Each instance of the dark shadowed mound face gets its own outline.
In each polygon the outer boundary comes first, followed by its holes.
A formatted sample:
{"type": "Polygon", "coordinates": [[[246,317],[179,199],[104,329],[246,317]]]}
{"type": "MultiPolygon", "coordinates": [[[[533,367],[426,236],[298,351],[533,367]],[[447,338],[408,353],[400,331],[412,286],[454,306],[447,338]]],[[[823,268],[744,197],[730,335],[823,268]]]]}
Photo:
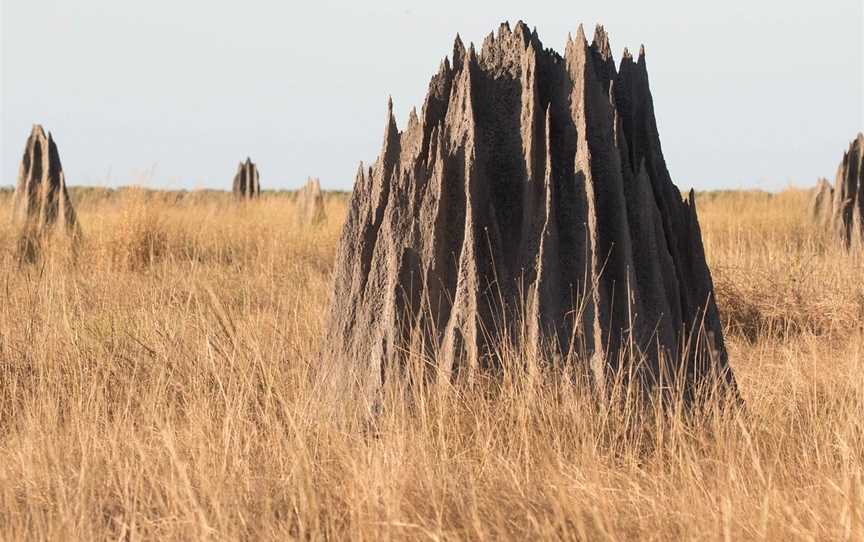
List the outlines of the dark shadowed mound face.
{"type": "Polygon", "coordinates": [[[512,31],[507,24],[486,38],[479,54],[456,38],[451,62],[445,59],[432,79],[420,116],[412,110],[405,130],[400,132],[389,108],[382,152],[373,166],[359,170],[337,258],[328,336],[336,360],[360,367],[372,381],[379,381],[385,367],[402,364],[406,344],[418,345],[444,372],[496,364],[495,346],[505,337],[569,362],[590,366],[599,380],[625,363],[640,362],[636,371],[654,381],[665,358],[692,382],[718,370],[731,382],[710,273],[706,265],[692,194],[686,202],[670,178],[661,152],[643,51],[636,60],[626,52],[618,68],[611,57],[608,39],[601,26],[589,46],[580,27],[575,40],[568,40],[563,57],[542,45],[536,33],[520,22],[512,31]]]}

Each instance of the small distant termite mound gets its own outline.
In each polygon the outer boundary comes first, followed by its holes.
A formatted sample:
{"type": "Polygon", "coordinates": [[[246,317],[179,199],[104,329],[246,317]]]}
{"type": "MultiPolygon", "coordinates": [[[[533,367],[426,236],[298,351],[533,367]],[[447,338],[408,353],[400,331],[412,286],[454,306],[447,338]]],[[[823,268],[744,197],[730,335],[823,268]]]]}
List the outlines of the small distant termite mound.
{"type": "Polygon", "coordinates": [[[815,189],[811,202],[811,215],[812,219],[821,225],[826,227],[829,223],[833,212],[833,207],[834,189],[826,178],[820,178],[815,189]]]}
{"type": "Polygon", "coordinates": [[[260,196],[260,176],[256,165],[247,157],[246,161],[239,164],[238,168],[233,180],[232,191],[235,197],[243,200],[256,198],[260,196]]]}
{"type": "Polygon", "coordinates": [[[310,177],[302,188],[298,191],[297,200],[298,210],[301,222],[308,225],[314,225],[323,222],[326,218],[323,193],[321,189],[319,179],[310,177]]]}
{"type": "Polygon", "coordinates": [[[69,197],[65,182],[65,178],[56,144],[51,133],[46,134],[41,125],[34,125],[28,138],[20,166],[13,201],[13,222],[20,228],[19,255],[24,260],[31,261],[35,259],[45,238],[60,228],[73,239],[79,234],[76,214],[69,197]]]}
{"type": "Polygon", "coordinates": [[[825,179],[819,180],[811,205],[811,212],[815,221],[825,227],[847,248],[860,247],[864,246],[864,134],[859,133],[844,154],[837,171],[833,189],[825,179]]]}
{"type": "Polygon", "coordinates": [[[544,46],[536,33],[520,22],[512,31],[507,23],[486,38],[479,53],[456,38],[451,59],[445,59],[431,80],[422,112],[411,111],[404,131],[399,130],[389,103],[381,153],[372,167],[360,166],[338,250],[327,340],[336,364],[359,369],[347,374],[366,385],[378,387],[390,369],[404,367],[409,346],[437,376],[501,366],[501,345],[516,341],[528,352],[549,352],[540,358],[586,367],[600,385],[614,375],[634,375],[650,387],[675,379],[691,391],[704,382],[735,390],[709,269],[706,263],[693,192],[685,199],[672,181],[661,149],[644,52],[633,58],[627,50],[618,66],[614,63],[606,31],[599,26],[590,45],[580,27],[575,39],[568,39],[563,56],[544,46]]]}

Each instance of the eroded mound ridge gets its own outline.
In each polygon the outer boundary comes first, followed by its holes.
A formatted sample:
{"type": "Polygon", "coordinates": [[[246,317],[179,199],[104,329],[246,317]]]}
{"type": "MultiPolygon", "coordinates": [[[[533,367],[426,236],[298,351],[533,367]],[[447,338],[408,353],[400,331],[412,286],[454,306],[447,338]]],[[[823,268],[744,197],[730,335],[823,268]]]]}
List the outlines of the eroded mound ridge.
{"type": "Polygon", "coordinates": [[[23,238],[32,241],[49,233],[59,223],[67,233],[77,232],[77,219],[65,185],[65,178],[56,144],[51,134],[46,135],[41,125],[34,125],[28,138],[20,166],[13,201],[13,220],[22,230],[23,238]]]}
{"type": "Polygon", "coordinates": [[[817,222],[827,226],[847,248],[856,247],[860,248],[864,243],[864,134],[859,133],[849,146],[838,168],[833,189],[825,180],[820,180],[815,192],[812,205],[813,215],[817,222]]]}
{"type": "Polygon", "coordinates": [[[373,382],[383,377],[385,367],[404,364],[404,349],[417,344],[442,371],[495,364],[503,338],[552,353],[552,357],[589,366],[600,380],[626,360],[641,361],[633,370],[656,381],[662,358],[675,362],[664,366],[694,382],[716,370],[732,383],[692,193],[685,201],[672,182],[661,152],[643,50],[635,60],[627,51],[616,69],[605,30],[599,26],[589,46],[580,27],[575,39],[569,39],[563,57],[542,45],[536,33],[520,22],[512,31],[507,23],[486,38],[479,54],[456,38],[451,61],[445,59],[431,81],[421,114],[411,111],[405,130],[400,133],[389,104],[382,152],[372,167],[359,169],[338,252],[328,335],[336,359],[359,367],[373,382]]]}
{"type": "Polygon", "coordinates": [[[256,165],[247,157],[246,161],[239,164],[238,169],[233,180],[232,191],[235,197],[242,199],[249,199],[258,197],[260,194],[260,176],[256,165]]]}

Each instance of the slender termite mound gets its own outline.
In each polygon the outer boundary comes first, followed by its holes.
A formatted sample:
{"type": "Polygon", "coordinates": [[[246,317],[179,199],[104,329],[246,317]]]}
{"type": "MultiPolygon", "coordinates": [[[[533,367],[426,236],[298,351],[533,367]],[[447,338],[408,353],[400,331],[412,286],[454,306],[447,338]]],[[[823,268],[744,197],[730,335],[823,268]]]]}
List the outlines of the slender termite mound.
{"type": "Polygon", "coordinates": [[[833,207],[834,189],[825,177],[818,180],[811,202],[811,215],[812,219],[824,227],[830,223],[833,212],[833,207]]]}
{"type": "Polygon", "coordinates": [[[233,180],[232,191],[235,197],[239,199],[248,199],[257,198],[260,194],[260,176],[256,165],[247,157],[246,161],[239,164],[238,168],[233,180]]]}
{"type": "Polygon", "coordinates": [[[817,222],[828,227],[833,234],[846,248],[860,248],[864,242],[864,134],[859,133],[844,154],[837,171],[833,190],[825,180],[820,180],[815,193],[812,207],[813,215],[817,222]],[[830,203],[825,202],[830,196],[830,203]]]}
{"type": "Polygon", "coordinates": [[[73,239],[78,233],[77,218],[66,188],[65,178],[56,144],[51,133],[46,134],[41,125],[34,125],[28,138],[20,166],[13,201],[13,221],[20,230],[19,247],[19,256],[27,260],[32,260],[36,257],[43,240],[57,229],[61,229],[73,239]]]}
{"type": "Polygon", "coordinates": [[[298,213],[302,224],[313,225],[323,222],[326,218],[323,193],[321,189],[319,179],[310,177],[302,188],[298,191],[297,198],[298,213]]]}
{"type": "Polygon", "coordinates": [[[590,46],[580,26],[575,40],[568,38],[564,56],[544,48],[536,33],[520,22],[513,31],[506,23],[486,38],[479,53],[456,38],[451,61],[445,58],[431,81],[421,113],[411,110],[404,131],[399,131],[389,104],[382,151],[372,167],[360,167],[337,254],[328,335],[335,360],[361,369],[355,377],[379,383],[387,368],[403,366],[408,345],[419,345],[440,373],[495,366],[500,362],[499,344],[508,342],[550,353],[549,358],[586,366],[601,383],[621,368],[650,382],[676,375],[693,385],[714,374],[734,387],[697,218],[693,191],[685,200],[671,179],[662,154],[650,93],[644,50],[634,59],[627,50],[616,68],[604,28],[598,27],[590,46]]]}

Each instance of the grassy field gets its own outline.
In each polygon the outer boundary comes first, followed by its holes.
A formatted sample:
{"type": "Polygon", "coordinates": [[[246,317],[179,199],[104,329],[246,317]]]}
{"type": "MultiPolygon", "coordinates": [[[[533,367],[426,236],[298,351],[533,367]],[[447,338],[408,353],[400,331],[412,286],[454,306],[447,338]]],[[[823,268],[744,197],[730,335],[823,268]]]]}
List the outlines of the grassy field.
{"type": "MultiPolygon", "coordinates": [[[[385,539],[524,539],[542,537],[590,540],[753,539],[864,540],[864,258],[843,254],[808,223],[808,193],[791,190],[775,195],[753,192],[706,193],[697,197],[704,238],[727,334],[729,352],[747,407],[738,413],[718,405],[695,417],[605,407],[587,398],[586,392],[549,373],[413,392],[409,402],[394,382],[373,432],[352,398],[323,393],[317,379],[334,252],[347,203],[345,196],[327,196],[328,222],[315,228],[300,226],[290,194],[268,194],[259,202],[236,207],[228,195],[76,190],[73,195],[84,234],[76,253],[55,245],[40,265],[19,266],[14,256],[15,232],[4,220],[0,233],[3,299],[0,303],[0,539],[385,539]]],[[[11,206],[8,192],[0,197],[0,210],[11,206]]]]}

